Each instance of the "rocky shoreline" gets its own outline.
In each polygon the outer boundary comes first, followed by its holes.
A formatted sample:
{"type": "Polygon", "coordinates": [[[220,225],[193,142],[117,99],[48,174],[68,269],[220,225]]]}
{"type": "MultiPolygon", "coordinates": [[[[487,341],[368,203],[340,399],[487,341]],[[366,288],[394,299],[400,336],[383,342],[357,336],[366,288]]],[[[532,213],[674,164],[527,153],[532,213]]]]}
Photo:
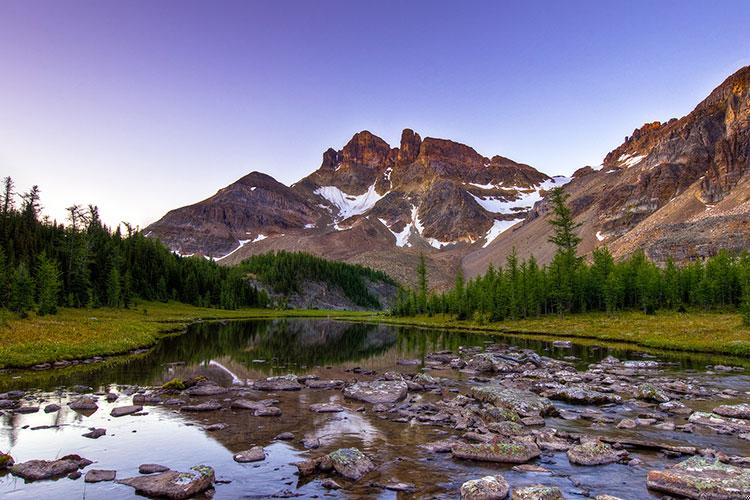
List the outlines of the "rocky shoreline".
{"type": "MultiPolygon", "coordinates": [[[[531,350],[492,344],[483,347],[429,353],[424,360],[400,359],[393,370],[380,373],[352,367],[342,379],[325,379],[315,375],[289,375],[238,381],[230,388],[204,377],[171,380],[159,387],[127,387],[119,393],[94,393],[91,387],[71,387],[66,392],[68,408],[87,416],[98,410],[102,400],[115,404],[109,415],[121,420],[147,414],[150,407],[169,408],[182,414],[212,416],[203,429],[208,432],[227,432],[221,417],[229,412],[273,419],[285,417],[278,400],[280,396],[323,391],[336,395],[337,400],[308,404],[310,414],[359,413],[408,427],[417,425],[441,428],[446,438],[420,446],[424,456],[441,455],[460,462],[503,465],[534,479],[536,484],[511,485],[502,473],[479,476],[460,485],[462,499],[507,498],[520,499],[565,498],[559,487],[543,482],[556,474],[550,458],[562,453],[572,466],[589,468],[617,464],[643,469],[641,454],[650,453],[663,457],[663,466],[642,471],[646,488],[655,493],[690,498],[735,499],[750,495],[750,458],[689,443],[694,432],[750,441],[750,403],[747,395],[736,390],[705,385],[690,376],[672,374],[668,366],[654,359],[620,360],[610,356],[580,371],[569,361],[542,356],[531,350]],[[658,431],[686,437],[682,439],[653,439],[658,431]],[[582,423],[578,431],[563,430],[565,423],[582,423]],[[649,431],[649,437],[639,437],[639,432],[649,431]]],[[[288,432],[277,435],[275,440],[297,442],[309,457],[295,463],[300,478],[317,478],[324,489],[346,489],[361,481],[374,488],[419,494],[421,484],[395,482],[381,474],[382,459],[352,446],[316,455],[321,440],[288,432]]],[[[117,481],[145,494],[182,499],[214,488],[215,474],[211,467],[198,465],[183,473],[158,464],[142,464],[138,469],[145,474],[117,481]]],[[[77,455],[15,463],[11,455],[0,453],[0,469],[30,482],[66,476],[94,482],[116,480],[117,471],[90,469],[91,461],[77,455]]],[[[0,411],[12,414],[61,411],[59,405],[39,400],[32,392],[12,391],[0,395],[0,411]]],[[[267,460],[266,443],[259,443],[233,454],[234,462],[249,465],[267,460]]],[[[93,428],[83,435],[94,440],[106,435],[106,428],[93,428]]],[[[739,367],[711,366],[711,373],[739,373],[739,367]]],[[[599,494],[598,499],[617,498],[599,494]]]]}

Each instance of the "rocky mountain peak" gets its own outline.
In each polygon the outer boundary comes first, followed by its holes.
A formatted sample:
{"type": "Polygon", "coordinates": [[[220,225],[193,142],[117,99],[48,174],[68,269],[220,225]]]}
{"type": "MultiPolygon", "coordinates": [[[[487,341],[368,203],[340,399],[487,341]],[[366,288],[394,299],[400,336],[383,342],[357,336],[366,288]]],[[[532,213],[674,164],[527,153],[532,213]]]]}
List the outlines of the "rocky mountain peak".
{"type": "Polygon", "coordinates": [[[381,138],[366,130],[356,133],[344,147],[341,152],[342,162],[358,165],[373,167],[377,166],[385,162],[389,155],[391,150],[390,146],[381,138]]]}
{"type": "Polygon", "coordinates": [[[411,129],[407,128],[402,131],[400,145],[397,157],[397,164],[406,164],[414,162],[419,154],[420,148],[422,141],[420,135],[411,129]]]}

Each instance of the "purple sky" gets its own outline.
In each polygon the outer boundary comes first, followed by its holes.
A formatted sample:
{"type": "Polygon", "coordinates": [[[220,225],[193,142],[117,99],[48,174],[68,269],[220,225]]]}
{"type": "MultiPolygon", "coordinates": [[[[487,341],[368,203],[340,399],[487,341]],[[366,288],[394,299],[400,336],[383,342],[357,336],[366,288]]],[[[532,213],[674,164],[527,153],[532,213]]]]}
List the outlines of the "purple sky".
{"type": "Polygon", "coordinates": [[[0,2],[0,175],[11,175],[23,191],[34,183],[41,185],[45,212],[58,218],[71,203],[97,203],[106,222],[125,220],[143,225],[160,217],[166,210],[202,199],[251,170],[261,170],[289,185],[319,166],[322,153],[329,145],[340,149],[356,130],[368,129],[396,146],[401,129],[411,126],[423,136],[444,137],[467,143],[485,155],[499,154],[530,164],[549,174],[567,174],[584,164],[596,164],[642,122],[685,115],[724,78],[750,61],[750,1],[507,2],[333,1],[240,1],[236,2],[4,0],[0,2]]]}

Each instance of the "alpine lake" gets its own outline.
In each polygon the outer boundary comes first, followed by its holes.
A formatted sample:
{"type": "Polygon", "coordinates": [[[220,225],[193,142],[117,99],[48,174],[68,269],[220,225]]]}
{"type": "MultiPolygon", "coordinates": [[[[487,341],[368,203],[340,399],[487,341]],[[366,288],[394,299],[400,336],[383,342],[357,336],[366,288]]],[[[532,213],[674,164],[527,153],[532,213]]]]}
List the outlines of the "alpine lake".
{"type": "Polygon", "coordinates": [[[593,498],[605,494],[624,499],[661,498],[666,492],[653,485],[649,472],[671,470],[684,460],[716,460],[730,468],[745,466],[750,454],[750,419],[750,378],[745,371],[748,361],[674,352],[646,352],[582,341],[572,343],[535,336],[494,335],[326,320],[284,319],[193,324],[185,334],[167,337],[144,353],[44,371],[14,370],[0,371],[0,452],[8,453],[17,465],[33,460],[53,461],[74,454],[85,460],[77,471],[34,481],[8,469],[0,470],[0,496],[11,498],[120,500],[150,493],[118,481],[149,476],[138,471],[143,463],[185,472],[199,464],[213,469],[212,484],[195,498],[459,498],[463,482],[501,474],[513,492],[531,484],[558,488],[564,498],[593,498]],[[351,458],[364,463],[332,464],[328,454],[352,447],[360,451],[351,458]],[[91,469],[115,471],[115,481],[86,482],[91,469]],[[130,406],[119,417],[111,410],[130,406]]]}

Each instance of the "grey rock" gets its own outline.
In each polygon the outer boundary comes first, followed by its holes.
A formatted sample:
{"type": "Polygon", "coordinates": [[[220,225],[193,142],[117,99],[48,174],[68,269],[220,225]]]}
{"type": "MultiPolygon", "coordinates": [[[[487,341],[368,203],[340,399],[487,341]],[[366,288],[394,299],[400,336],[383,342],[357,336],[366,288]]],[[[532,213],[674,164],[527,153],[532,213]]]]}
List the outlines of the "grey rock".
{"type": "Polygon", "coordinates": [[[137,493],[153,497],[162,497],[175,500],[180,500],[190,498],[211,488],[215,478],[214,470],[206,465],[193,466],[189,472],[168,471],[161,473],[124,479],[117,483],[134,487],[137,493]]]}
{"type": "Polygon", "coordinates": [[[116,471],[112,470],[104,470],[92,469],[87,472],[84,479],[85,483],[95,483],[109,481],[114,481],[116,476],[116,471]]]}

